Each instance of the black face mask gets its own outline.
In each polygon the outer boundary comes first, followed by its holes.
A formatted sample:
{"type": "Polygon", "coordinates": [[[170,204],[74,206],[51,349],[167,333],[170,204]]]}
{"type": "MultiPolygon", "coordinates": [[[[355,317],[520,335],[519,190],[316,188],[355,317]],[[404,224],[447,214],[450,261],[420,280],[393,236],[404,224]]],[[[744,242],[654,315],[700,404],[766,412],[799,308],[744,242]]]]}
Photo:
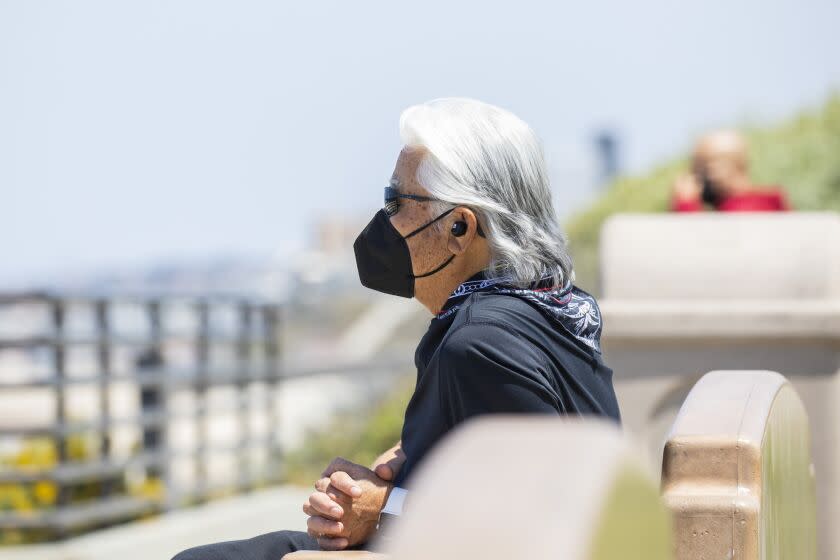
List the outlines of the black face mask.
{"type": "Polygon", "coordinates": [[[354,243],[354,250],[360,281],[364,286],[377,291],[408,298],[414,297],[414,287],[415,279],[430,276],[445,268],[454,258],[454,254],[433,270],[414,276],[410,252],[406,240],[422,231],[454,210],[452,208],[403,237],[393,225],[384,210],[380,210],[360,234],[354,243]]]}

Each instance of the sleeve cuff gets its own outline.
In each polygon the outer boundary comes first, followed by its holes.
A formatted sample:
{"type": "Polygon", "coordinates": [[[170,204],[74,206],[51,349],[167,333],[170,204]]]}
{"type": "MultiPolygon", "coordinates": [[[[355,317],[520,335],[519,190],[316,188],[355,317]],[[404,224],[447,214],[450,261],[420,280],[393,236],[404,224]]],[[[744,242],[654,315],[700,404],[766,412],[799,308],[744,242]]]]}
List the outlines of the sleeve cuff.
{"type": "Polygon", "coordinates": [[[391,491],[384,507],[381,512],[393,515],[401,515],[403,510],[404,501],[408,492],[406,489],[398,487],[393,487],[391,491]]]}

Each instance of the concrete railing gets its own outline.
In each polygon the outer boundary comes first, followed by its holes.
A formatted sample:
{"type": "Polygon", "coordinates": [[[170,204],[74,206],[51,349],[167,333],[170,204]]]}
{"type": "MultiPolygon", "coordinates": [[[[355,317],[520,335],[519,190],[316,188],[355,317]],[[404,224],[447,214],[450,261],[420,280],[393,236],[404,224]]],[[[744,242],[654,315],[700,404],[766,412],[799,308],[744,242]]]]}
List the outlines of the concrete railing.
{"type": "Polygon", "coordinates": [[[602,297],[600,303],[604,320],[603,345],[605,360],[614,370],[614,382],[625,425],[644,442],[652,459],[661,457],[664,441],[686,396],[703,373],[712,370],[774,370],[787,377],[802,399],[811,422],[817,494],[819,557],[825,560],[840,558],[840,537],[835,529],[840,513],[840,261],[840,215],[828,213],[793,213],[776,215],[762,214],[676,216],[672,215],[623,215],[612,218],[602,231],[602,297]]]}
{"type": "Polygon", "coordinates": [[[682,407],[665,446],[662,469],[662,487],[664,500],[673,514],[676,560],[691,560],[699,558],[780,559],[814,560],[816,556],[815,496],[808,421],[802,402],[785,378],[775,372],[718,372],[708,373],[694,386],[682,407]]]}
{"type": "MultiPolygon", "coordinates": [[[[455,431],[427,459],[414,482],[409,514],[377,548],[385,550],[386,557],[410,560],[482,558],[486,560],[523,558],[655,560],[667,560],[671,554],[670,523],[654,481],[627,440],[614,425],[591,421],[562,420],[541,416],[498,416],[474,421],[455,431]]],[[[381,556],[361,551],[333,552],[303,551],[284,556],[288,560],[337,560],[347,558],[376,558],[381,556]]]]}
{"type": "Polygon", "coordinates": [[[410,498],[410,516],[396,528],[385,549],[400,560],[482,558],[487,560],[525,558],[654,560],[671,558],[670,523],[654,481],[629,442],[615,425],[591,421],[562,420],[543,416],[513,416],[482,419],[457,431],[435,450],[414,481],[418,492],[410,498]]]}

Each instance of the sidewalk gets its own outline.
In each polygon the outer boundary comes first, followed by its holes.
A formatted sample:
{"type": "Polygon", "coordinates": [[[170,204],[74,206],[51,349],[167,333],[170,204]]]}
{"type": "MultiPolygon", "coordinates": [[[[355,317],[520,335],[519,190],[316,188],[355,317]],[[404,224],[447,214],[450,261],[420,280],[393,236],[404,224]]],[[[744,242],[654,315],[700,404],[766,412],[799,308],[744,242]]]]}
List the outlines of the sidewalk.
{"type": "Polygon", "coordinates": [[[95,532],[54,544],[7,547],[0,547],[0,559],[9,560],[168,560],[180,550],[201,544],[246,538],[281,529],[305,530],[305,518],[300,506],[311,492],[308,488],[283,486],[225,499],[217,500],[204,505],[180,510],[147,520],[135,522],[95,532]]]}

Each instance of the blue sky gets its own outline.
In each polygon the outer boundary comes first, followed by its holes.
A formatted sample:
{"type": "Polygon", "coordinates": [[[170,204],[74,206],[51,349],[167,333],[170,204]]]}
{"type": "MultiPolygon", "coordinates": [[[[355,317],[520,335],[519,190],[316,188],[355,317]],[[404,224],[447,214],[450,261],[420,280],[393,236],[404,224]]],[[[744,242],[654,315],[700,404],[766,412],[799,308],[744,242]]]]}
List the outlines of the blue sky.
{"type": "MultiPolygon", "coordinates": [[[[694,135],[710,127],[741,121],[772,122],[823,100],[832,89],[840,89],[840,3],[835,1],[573,2],[462,2],[430,0],[422,2],[112,1],[41,2],[0,0],[0,284],[55,277],[67,270],[95,270],[151,263],[161,259],[199,259],[220,254],[270,255],[304,243],[313,216],[370,214],[376,210],[399,148],[397,121],[403,107],[435,97],[454,95],[474,97],[508,108],[530,123],[542,137],[554,169],[575,168],[596,128],[609,125],[622,133],[625,167],[637,171],[686,148],[694,135]]],[[[555,180],[556,203],[563,211],[579,203],[581,186],[559,172],[555,180]]]]}

